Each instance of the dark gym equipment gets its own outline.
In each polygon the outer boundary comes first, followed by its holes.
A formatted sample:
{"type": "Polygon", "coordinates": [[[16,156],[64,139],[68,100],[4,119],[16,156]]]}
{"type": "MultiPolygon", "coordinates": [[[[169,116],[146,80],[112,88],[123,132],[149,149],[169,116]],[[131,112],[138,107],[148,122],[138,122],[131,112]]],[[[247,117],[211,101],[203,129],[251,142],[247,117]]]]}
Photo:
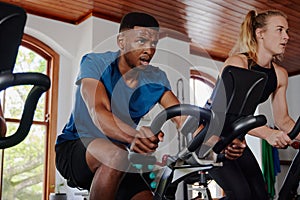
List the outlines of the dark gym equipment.
{"type": "MultiPolygon", "coordinates": [[[[205,108],[184,104],[174,106],[164,110],[156,116],[151,125],[151,129],[154,133],[158,133],[165,122],[173,117],[183,115],[189,116],[180,132],[185,136],[187,146],[180,152],[176,155],[168,157],[166,166],[161,169],[162,174],[157,182],[154,199],[161,200],[174,199],[178,184],[182,181],[194,178],[199,175],[199,172],[204,172],[214,167],[219,167],[221,161],[225,159],[224,155],[220,154],[222,150],[236,138],[243,138],[249,130],[263,125],[267,122],[264,115],[253,116],[261,96],[266,83],[266,78],[265,74],[231,66],[227,66],[224,70],[214,89],[211,99],[211,103],[205,108]],[[191,136],[201,123],[204,127],[195,137],[191,136]],[[216,137],[220,139],[219,141],[211,142],[216,137]]],[[[153,164],[153,158],[144,158],[134,153],[129,153],[129,159],[134,163],[138,162],[143,165],[153,164]]]]}
{"type": "Polygon", "coordinates": [[[5,88],[21,85],[33,85],[33,86],[26,99],[20,123],[17,131],[13,134],[7,137],[0,137],[0,149],[8,148],[16,145],[24,140],[28,134],[33,121],[34,113],[39,99],[43,93],[47,91],[50,87],[50,81],[49,77],[43,74],[39,73],[32,73],[28,72],[20,73],[13,73],[15,63],[19,47],[20,46],[27,17],[25,10],[23,8],[13,5],[1,2],[0,3],[0,91],[7,89],[5,88]]]}

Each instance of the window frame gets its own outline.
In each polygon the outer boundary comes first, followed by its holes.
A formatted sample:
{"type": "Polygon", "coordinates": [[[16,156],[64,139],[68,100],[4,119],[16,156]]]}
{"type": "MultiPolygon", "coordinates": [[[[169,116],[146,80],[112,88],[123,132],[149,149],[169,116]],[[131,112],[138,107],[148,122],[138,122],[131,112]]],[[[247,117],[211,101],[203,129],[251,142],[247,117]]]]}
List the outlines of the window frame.
{"type": "Polygon", "coordinates": [[[209,85],[209,86],[213,88],[215,87],[216,79],[212,76],[207,73],[203,72],[199,70],[193,69],[191,69],[190,72],[190,78],[196,79],[200,79],[199,80],[204,82],[209,85]]]}
{"type": "MultiPolygon", "coordinates": [[[[46,130],[47,134],[45,137],[45,153],[43,187],[43,200],[49,200],[49,193],[54,192],[54,188],[50,186],[55,184],[56,171],[55,162],[55,151],[54,149],[56,140],[57,130],[57,120],[58,98],[58,91],[59,69],[59,54],[54,51],[54,50],[44,43],[36,38],[27,34],[24,34],[22,40],[21,45],[35,52],[44,58],[47,62],[47,74],[51,81],[51,85],[50,89],[46,92],[45,101],[45,117],[44,122],[34,122],[34,124],[39,124],[46,125],[46,130]]],[[[3,169],[3,165],[0,166],[1,177],[2,177],[3,169]]],[[[18,122],[18,120],[8,119],[11,122],[18,122]]],[[[2,149],[1,157],[2,161],[4,155],[2,149]]],[[[0,194],[2,189],[0,186],[0,194]]],[[[2,182],[2,178],[1,178],[0,183],[2,182]]]]}
{"type": "Polygon", "coordinates": [[[45,119],[48,123],[48,127],[46,139],[45,144],[47,145],[45,151],[44,187],[44,195],[43,199],[48,200],[50,192],[54,192],[54,188],[50,186],[55,184],[56,171],[55,162],[55,151],[54,149],[56,140],[57,130],[57,121],[58,99],[58,92],[59,70],[59,54],[54,51],[54,50],[44,43],[37,39],[27,34],[24,34],[21,45],[36,52],[46,59],[48,64],[47,69],[47,74],[51,81],[51,86],[49,90],[46,94],[48,98],[46,98],[46,111],[49,111],[46,114],[47,119],[45,119]]]}

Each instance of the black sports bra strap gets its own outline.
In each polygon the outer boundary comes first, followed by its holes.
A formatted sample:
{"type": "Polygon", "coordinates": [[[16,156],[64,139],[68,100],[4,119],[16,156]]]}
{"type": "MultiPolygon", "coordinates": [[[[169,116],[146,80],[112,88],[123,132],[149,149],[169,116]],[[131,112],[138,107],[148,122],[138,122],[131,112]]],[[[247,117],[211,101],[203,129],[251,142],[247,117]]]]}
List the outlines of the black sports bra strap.
{"type": "Polygon", "coordinates": [[[243,52],[245,53],[241,53],[246,56],[247,56],[248,69],[250,70],[252,67],[253,66],[257,64],[253,61],[254,60],[250,58],[248,53],[247,52],[243,52]]]}

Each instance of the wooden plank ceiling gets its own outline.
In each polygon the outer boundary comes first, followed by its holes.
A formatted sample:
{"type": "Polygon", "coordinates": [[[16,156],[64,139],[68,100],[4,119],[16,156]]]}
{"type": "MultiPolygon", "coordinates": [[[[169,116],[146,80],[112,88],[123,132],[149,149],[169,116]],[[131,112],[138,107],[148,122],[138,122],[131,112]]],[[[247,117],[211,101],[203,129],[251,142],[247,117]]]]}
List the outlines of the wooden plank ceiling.
{"type": "Polygon", "coordinates": [[[296,0],[218,0],[121,0],[0,0],[0,1],[12,3],[23,7],[28,13],[74,24],[78,24],[91,16],[107,19],[116,22],[120,22],[121,17],[126,13],[132,11],[142,11],[153,15],[159,20],[161,27],[171,30],[169,34],[175,37],[181,36],[191,42],[191,52],[197,54],[202,54],[204,49],[212,58],[219,60],[224,61],[235,42],[238,35],[240,25],[245,15],[249,10],[254,9],[259,11],[269,9],[278,9],[284,11],[289,17],[290,39],[282,65],[288,70],[290,76],[300,74],[300,46],[300,1],[296,0]]]}

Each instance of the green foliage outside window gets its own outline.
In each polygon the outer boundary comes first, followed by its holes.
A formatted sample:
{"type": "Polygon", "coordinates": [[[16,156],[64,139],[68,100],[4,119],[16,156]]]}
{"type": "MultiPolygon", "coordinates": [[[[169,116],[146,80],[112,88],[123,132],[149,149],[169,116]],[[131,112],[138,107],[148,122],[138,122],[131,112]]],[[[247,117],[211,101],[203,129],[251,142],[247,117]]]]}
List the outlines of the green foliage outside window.
{"type": "MultiPolygon", "coordinates": [[[[45,144],[46,126],[42,125],[33,124],[26,139],[19,144],[11,148],[6,149],[1,153],[4,153],[4,159],[0,162],[3,166],[2,189],[1,200],[41,200],[43,196],[43,189],[45,144]]],[[[17,86],[9,88],[4,92],[1,92],[1,102],[4,103],[3,107],[5,118],[20,119],[26,97],[32,86],[17,86]]],[[[20,47],[14,71],[15,73],[28,72],[35,72],[46,73],[47,61],[39,55],[24,47],[20,47]]],[[[43,122],[45,119],[45,94],[40,99],[36,110],[34,120],[43,122]]],[[[16,130],[18,126],[18,123],[11,122],[7,122],[7,136],[13,134],[16,130]]]]}

